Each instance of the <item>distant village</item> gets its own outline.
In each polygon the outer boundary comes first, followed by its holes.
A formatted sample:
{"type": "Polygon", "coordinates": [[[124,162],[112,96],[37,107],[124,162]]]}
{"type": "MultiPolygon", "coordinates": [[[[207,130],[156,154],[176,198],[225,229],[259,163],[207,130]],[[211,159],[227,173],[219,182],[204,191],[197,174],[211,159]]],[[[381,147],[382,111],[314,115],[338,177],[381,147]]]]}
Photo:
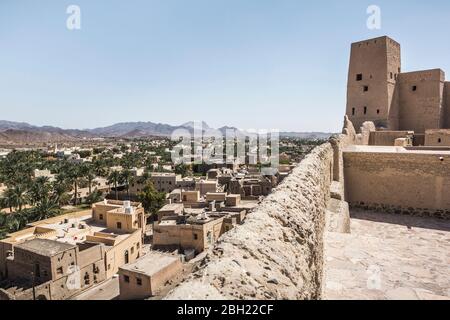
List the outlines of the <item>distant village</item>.
{"type": "Polygon", "coordinates": [[[314,147],[324,141],[282,137],[279,146],[280,156],[277,175],[262,174],[260,159],[247,153],[245,163],[172,163],[171,152],[176,142],[161,137],[152,139],[99,139],[86,141],[77,146],[73,142],[34,147],[23,147],[0,150],[0,296],[0,300],[33,299],[50,300],[71,299],[80,296],[93,298],[100,292],[108,299],[141,299],[162,297],[171,288],[189,274],[204,253],[216,243],[222,234],[241,224],[263,198],[269,194],[314,147]],[[95,290],[105,284],[105,290],[95,290]]]}

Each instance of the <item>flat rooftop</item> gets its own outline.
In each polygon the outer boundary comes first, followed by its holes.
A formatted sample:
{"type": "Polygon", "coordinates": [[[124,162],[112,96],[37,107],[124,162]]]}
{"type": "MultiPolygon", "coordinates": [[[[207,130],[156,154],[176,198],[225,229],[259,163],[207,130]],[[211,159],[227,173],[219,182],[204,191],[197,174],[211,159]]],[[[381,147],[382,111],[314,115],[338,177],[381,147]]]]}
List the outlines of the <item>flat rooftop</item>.
{"type": "Polygon", "coordinates": [[[181,203],[174,203],[170,204],[167,204],[162,207],[159,211],[176,211],[184,208],[184,205],[181,203]]]}
{"type": "Polygon", "coordinates": [[[59,223],[43,223],[38,226],[40,227],[57,231],[56,232],[56,236],[53,240],[57,240],[58,242],[65,243],[76,244],[84,241],[85,236],[97,232],[105,232],[106,227],[104,226],[94,224],[91,220],[92,216],[91,215],[87,215],[82,217],[68,219],[67,222],[59,223]],[[85,225],[85,229],[80,229],[80,224],[85,225]]]}
{"type": "Polygon", "coordinates": [[[119,268],[121,269],[142,274],[147,276],[151,276],[163,269],[180,260],[178,256],[173,256],[156,252],[150,252],[132,263],[119,268]]]}
{"type": "Polygon", "coordinates": [[[174,173],[165,173],[159,172],[157,173],[151,173],[151,177],[176,177],[176,174],[174,173]]]}
{"type": "MultiPolygon", "coordinates": [[[[104,201],[98,202],[93,205],[96,206],[106,206],[119,207],[123,207],[125,202],[126,201],[117,200],[105,199],[104,201]]],[[[130,202],[131,207],[139,207],[141,206],[139,202],[135,202],[131,201],[130,202]]]]}
{"type": "Polygon", "coordinates": [[[27,241],[16,246],[16,248],[20,248],[25,250],[34,252],[41,255],[50,257],[62,252],[76,247],[75,245],[71,244],[64,243],[57,241],[45,239],[32,239],[34,240],[27,241]]]}
{"type": "Polygon", "coordinates": [[[198,215],[206,211],[202,208],[185,208],[184,210],[184,214],[187,215],[198,215]]]}
{"type": "MultiPolygon", "coordinates": [[[[102,235],[108,235],[114,238],[117,242],[121,242],[129,236],[129,233],[113,232],[110,230],[103,224],[97,223],[92,220],[92,216],[89,212],[89,214],[72,218],[61,219],[57,220],[58,217],[48,219],[39,222],[39,224],[35,223],[37,228],[41,228],[44,230],[37,233],[45,233],[47,229],[49,232],[54,230],[54,234],[50,237],[47,238],[50,240],[55,240],[61,243],[66,243],[72,245],[74,245],[85,242],[87,236],[102,235]]],[[[33,233],[27,233],[27,229],[21,230],[22,234],[15,237],[13,243],[20,242],[32,236],[36,233],[36,229],[33,233]]],[[[33,230],[29,228],[30,232],[33,230]]]]}
{"type": "Polygon", "coordinates": [[[199,184],[208,185],[214,185],[218,183],[218,180],[201,180],[200,179],[199,184]]]}
{"type": "Polygon", "coordinates": [[[450,129],[427,129],[425,132],[426,134],[431,133],[437,133],[450,134],[450,129]]]}
{"type": "Polygon", "coordinates": [[[391,38],[385,35],[386,36],[382,36],[374,38],[363,40],[357,41],[352,43],[352,45],[362,44],[364,43],[371,42],[375,40],[388,40],[392,41],[397,44],[400,45],[398,42],[391,38]]]}
{"type": "Polygon", "coordinates": [[[218,219],[223,218],[216,215],[210,213],[212,212],[206,212],[206,217],[204,218],[203,219],[202,215],[193,215],[187,218],[186,220],[186,224],[197,225],[202,225],[218,219]]]}
{"type": "Polygon", "coordinates": [[[446,155],[450,155],[450,150],[439,148],[430,148],[410,147],[386,146],[377,146],[355,145],[344,147],[343,152],[358,153],[380,153],[415,154],[425,154],[446,155]]]}

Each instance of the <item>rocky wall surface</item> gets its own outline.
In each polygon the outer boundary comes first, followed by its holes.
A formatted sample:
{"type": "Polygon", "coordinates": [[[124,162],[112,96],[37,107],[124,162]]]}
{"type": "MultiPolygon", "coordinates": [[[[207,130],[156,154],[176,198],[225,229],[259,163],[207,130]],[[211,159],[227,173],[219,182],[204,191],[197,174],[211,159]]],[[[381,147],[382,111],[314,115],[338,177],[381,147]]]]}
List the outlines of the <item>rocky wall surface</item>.
{"type": "Polygon", "coordinates": [[[327,207],[330,201],[330,188],[333,178],[333,146],[329,143],[325,143],[312,151],[293,171],[258,207],[255,211],[249,214],[243,225],[238,226],[222,236],[212,250],[208,253],[198,269],[185,281],[167,295],[165,299],[320,299],[323,274],[323,237],[327,207]]]}

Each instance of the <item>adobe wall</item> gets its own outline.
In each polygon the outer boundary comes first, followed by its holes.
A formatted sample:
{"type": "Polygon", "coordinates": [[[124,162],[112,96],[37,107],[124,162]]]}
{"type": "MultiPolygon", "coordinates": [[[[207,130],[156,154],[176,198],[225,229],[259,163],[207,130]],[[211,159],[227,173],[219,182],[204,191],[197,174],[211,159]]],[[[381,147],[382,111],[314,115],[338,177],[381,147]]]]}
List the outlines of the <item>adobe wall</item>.
{"type": "Polygon", "coordinates": [[[368,145],[379,146],[394,146],[395,144],[395,140],[399,138],[410,138],[412,143],[413,135],[415,134],[411,131],[371,131],[370,134],[369,141],[368,145]]]}
{"type": "Polygon", "coordinates": [[[143,300],[151,296],[151,278],[147,275],[123,269],[119,269],[119,278],[120,276],[119,284],[120,300],[143,300]],[[125,282],[124,277],[129,276],[129,282],[125,282]],[[137,278],[141,279],[141,283],[139,286],[137,283],[137,278]]]}
{"type": "Polygon", "coordinates": [[[110,249],[106,253],[105,261],[106,265],[106,278],[108,279],[118,272],[120,266],[125,265],[125,251],[128,251],[129,263],[133,262],[141,255],[142,245],[142,235],[141,230],[137,230],[121,242],[110,249]],[[132,253],[131,248],[134,248],[132,253]],[[139,248],[136,247],[139,246],[139,248]]]}
{"type": "Polygon", "coordinates": [[[409,153],[356,152],[344,152],[344,169],[347,200],[352,207],[360,207],[366,209],[372,209],[389,213],[434,216],[450,219],[450,155],[441,154],[409,153]]]}
{"type": "Polygon", "coordinates": [[[179,259],[171,263],[152,275],[150,280],[151,284],[151,292],[153,296],[161,292],[161,288],[163,287],[166,282],[175,277],[183,271],[183,265],[179,259]]]}
{"type": "Polygon", "coordinates": [[[445,82],[444,85],[444,103],[445,109],[444,113],[445,117],[445,128],[450,128],[450,82],[445,82]]]}
{"type": "Polygon", "coordinates": [[[104,255],[104,253],[102,249],[102,245],[98,244],[80,244],[77,250],[78,250],[77,255],[77,263],[80,268],[84,268],[84,267],[103,259],[104,255]],[[84,246],[87,248],[82,248],[82,246],[84,246]]]}
{"type": "Polygon", "coordinates": [[[441,147],[443,146],[450,147],[450,129],[438,129],[436,130],[427,130],[425,136],[425,146],[437,146],[441,147]]]}
{"type": "MultiPolygon", "coordinates": [[[[22,291],[22,288],[18,288],[17,293],[15,290],[11,290],[11,291],[0,288],[0,300],[33,300],[33,288],[28,288],[22,291]]],[[[37,300],[51,300],[52,298],[51,290],[50,285],[50,281],[42,284],[35,286],[35,295],[37,300]]]]}
{"type": "Polygon", "coordinates": [[[9,243],[0,241],[0,280],[6,277],[6,261],[8,254],[9,251],[12,251],[13,246],[9,243]]]}
{"type": "Polygon", "coordinates": [[[411,130],[417,133],[425,133],[425,129],[436,129],[444,127],[444,114],[441,110],[445,75],[443,71],[439,69],[405,73],[401,73],[398,78],[400,111],[400,130],[411,130]]]}

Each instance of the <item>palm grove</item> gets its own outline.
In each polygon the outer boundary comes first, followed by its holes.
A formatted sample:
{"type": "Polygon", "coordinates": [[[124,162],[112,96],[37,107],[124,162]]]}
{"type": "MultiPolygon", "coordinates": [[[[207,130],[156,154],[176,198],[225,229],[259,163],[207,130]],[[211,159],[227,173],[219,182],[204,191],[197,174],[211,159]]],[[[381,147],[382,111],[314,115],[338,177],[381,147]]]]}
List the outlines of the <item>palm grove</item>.
{"type": "Polygon", "coordinates": [[[137,200],[141,202],[149,215],[154,214],[163,206],[165,199],[165,194],[156,191],[150,180],[150,171],[162,171],[161,165],[154,169],[155,158],[154,154],[161,154],[163,162],[170,161],[167,153],[161,147],[152,153],[147,152],[150,147],[144,144],[139,144],[137,152],[124,152],[128,148],[124,146],[110,150],[106,149],[95,149],[90,153],[83,156],[92,156],[92,161],[87,162],[74,162],[67,159],[56,159],[41,151],[13,151],[0,161],[0,182],[5,185],[6,189],[0,198],[0,209],[10,209],[0,214],[0,240],[9,232],[14,232],[22,229],[29,223],[52,217],[64,213],[63,207],[70,204],[80,208],[85,208],[91,204],[103,200],[103,194],[96,189],[96,177],[105,178],[112,191],[112,196],[117,199],[119,186],[125,191],[125,197],[130,200],[129,186],[138,179],[145,187],[137,196],[137,200]],[[34,177],[34,169],[49,169],[54,176],[54,180],[47,177],[34,177]],[[131,170],[136,167],[144,167],[148,170],[141,176],[136,177],[131,170]],[[78,192],[80,188],[88,188],[88,196],[83,202],[79,199],[78,192]],[[122,158],[114,157],[115,152],[123,152],[122,158]],[[114,168],[118,166],[122,166],[121,171],[114,168]]]}

